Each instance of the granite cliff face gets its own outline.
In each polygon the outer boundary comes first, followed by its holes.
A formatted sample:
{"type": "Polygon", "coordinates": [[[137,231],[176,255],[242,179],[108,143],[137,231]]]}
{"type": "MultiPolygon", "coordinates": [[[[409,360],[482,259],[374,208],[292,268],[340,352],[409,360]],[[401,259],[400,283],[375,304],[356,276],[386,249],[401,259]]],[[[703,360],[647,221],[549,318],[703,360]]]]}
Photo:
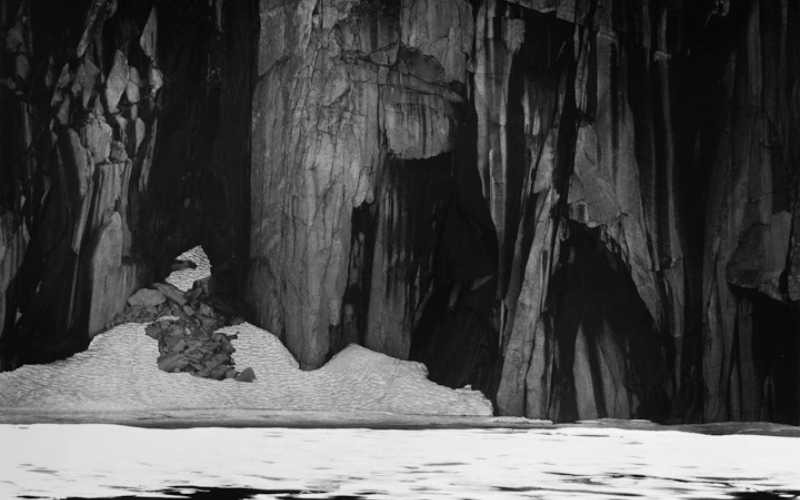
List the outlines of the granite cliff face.
{"type": "Polygon", "coordinates": [[[261,2],[261,37],[254,105],[250,298],[260,323],[280,334],[305,367],[316,367],[351,340],[397,357],[408,357],[415,311],[430,287],[435,227],[453,197],[454,180],[449,170],[465,99],[466,64],[472,41],[472,13],[468,4],[460,2],[415,3],[302,1],[298,2],[261,2]]]}
{"type": "Polygon", "coordinates": [[[318,367],[350,343],[427,364],[432,380],[455,387],[471,384],[492,397],[500,414],[569,420],[605,417],[698,421],[766,419],[800,423],[800,242],[800,195],[800,8],[788,0],[634,2],[619,0],[393,0],[102,2],[61,17],[41,12],[47,1],[4,2],[3,107],[2,160],[2,355],[6,360],[56,345],[75,350],[63,332],[93,333],[131,287],[165,271],[170,258],[197,242],[205,245],[220,281],[249,301],[255,322],[278,335],[305,368],[318,367]],[[56,307],[58,314],[42,319],[45,307],[56,307]]]}
{"type": "Polygon", "coordinates": [[[797,8],[785,1],[648,3],[613,1],[585,2],[532,1],[436,2],[404,0],[395,2],[262,2],[258,79],[254,100],[250,298],[260,323],[279,334],[307,368],[316,366],[351,341],[393,355],[426,361],[435,379],[453,385],[472,383],[494,396],[501,413],[562,420],[611,416],[711,420],[768,418],[798,420],[798,352],[797,251],[791,234],[798,220],[797,103],[797,8]]]}

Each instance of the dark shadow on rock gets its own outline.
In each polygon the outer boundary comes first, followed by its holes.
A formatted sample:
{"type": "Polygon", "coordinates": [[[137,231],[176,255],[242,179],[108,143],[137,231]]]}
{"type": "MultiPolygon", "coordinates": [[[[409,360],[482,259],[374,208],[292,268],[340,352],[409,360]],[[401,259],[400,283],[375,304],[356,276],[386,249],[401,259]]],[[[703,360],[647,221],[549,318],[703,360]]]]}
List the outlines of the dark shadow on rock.
{"type": "Polygon", "coordinates": [[[557,354],[553,366],[553,387],[551,417],[554,421],[566,422],[589,418],[641,418],[661,422],[668,418],[670,409],[664,385],[667,381],[669,361],[669,344],[664,335],[654,329],[654,323],[631,278],[628,269],[610,240],[603,238],[601,228],[592,229],[570,221],[568,238],[562,243],[561,258],[552,279],[548,300],[549,336],[555,344],[557,354]]]}

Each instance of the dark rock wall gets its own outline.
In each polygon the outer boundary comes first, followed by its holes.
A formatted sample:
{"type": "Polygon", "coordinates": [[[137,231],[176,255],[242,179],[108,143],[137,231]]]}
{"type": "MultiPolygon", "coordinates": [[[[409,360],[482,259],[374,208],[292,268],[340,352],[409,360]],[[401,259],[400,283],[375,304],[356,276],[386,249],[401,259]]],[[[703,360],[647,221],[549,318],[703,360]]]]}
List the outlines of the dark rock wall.
{"type": "Polygon", "coordinates": [[[258,13],[254,2],[156,2],[139,0],[66,2],[39,0],[7,0],[0,4],[3,41],[0,81],[0,181],[0,269],[0,371],[26,363],[51,361],[82,349],[123,306],[128,295],[155,277],[164,277],[174,256],[196,244],[205,243],[212,259],[235,283],[242,280],[242,269],[228,262],[246,253],[251,76],[258,13]],[[203,220],[212,220],[218,229],[204,240],[203,220]]]}
{"type": "MultiPolygon", "coordinates": [[[[703,375],[705,394],[704,417],[709,420],[770,418],[796,423],[800,420],[800,377],[798,343],[800,328],[800,280],[796,229],[800,220],[797,191],[800,186],[800,128],[800,63],[798,59],[800,8],[794,2],[756,1],[731,7],[730,15],[738,28],[731,53],[724,66],[718,88],[725,101],[719,124],[718,139],[713,146],[706,196],[703,266],[703,375]]],[[[713,112],[713,104],[703,104],[700,112],[713,112]]],[[[703,161],[696,157],[694,166],[703,161]]]]}
{"type": "Polygon", "coordinates": [[[542,418],[564,419],[631,416],[656,417],[666,412],[650,410],[669,382],[667,333],[682,337],[680,327],[670,330],[681,310],[667,296],[672,288],[683,289],[679,257],[676,239],[678,210],[668,201],[673,191],[669,181],[675,166],[669,157],[670,109],[665,107],[669,95],[670,53],[679,50],[668,40],[646,35],[674,31],[667,8],[653,19],[641,10],[620,11],[621,3],[601,2],[582,11],[557,10],[555,17],[502,3],[486,11],[486,26],[505,25],[486,41],[492,47],[502,43],[502,50],[485,50],[495,58],[501,53],[506,63],[487,60],[486,67],[504,67],[508,83],[501,108],[494,100],[485,103],[497,127],[487,127],[485,171],[487,198],[493,202],[493,219],[506,225],[498,240],[507,262],[501,278],[504,365],[497,401],[502,412],[542,418]],[[507,145],[496,161],[491,157],[494,143],[507,145]],[[513,171],[525,164],[522,190],[513,171]]]}
{"type": "Polygon", "coordinates": [[[138,200],[127,193],[142,191],[141,178],[146,177],[152,157],[158,88],[163,84],[147,35],[155,26],[148,22],[149,8],[127,9],[111,2],[93,1],[79,4],[23,1],[3,3],[4,46],[0,95],[4,127],[2,146],[3,199],[0,209],[13,244],[5,255],[2,296],[4,311],[0,341],[0,368],[9,369],[28,362],[40,362],[66,356],[87,343],[122,306],[126,297],[148,277],[149,270],[137,253],[135,241],[138,200]]]}

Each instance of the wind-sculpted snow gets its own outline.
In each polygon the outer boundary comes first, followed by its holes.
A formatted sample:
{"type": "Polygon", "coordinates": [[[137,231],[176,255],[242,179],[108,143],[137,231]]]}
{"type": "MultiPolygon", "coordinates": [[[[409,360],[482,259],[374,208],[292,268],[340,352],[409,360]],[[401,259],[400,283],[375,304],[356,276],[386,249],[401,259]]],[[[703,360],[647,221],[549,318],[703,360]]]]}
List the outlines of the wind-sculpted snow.
{"type": "Polygon", "coordinates": [[[478,391],[449,389],[427,380],[427,369],[420,363],[399,360],[353,345],[343,350],[324,366],[314,371],[301,371],[297,362],[274,335],[247,323],[220,329],[227,334],[239,334],[232,342],[237,351],[233,355],[237,368],[253,367],[257,378],[251,383],[202,379],[186,373],[164,373],[157,368],[158,348],[156,342],[144,334],[145,325],[129,323],[114,328],[94,339],[88,350],[65,360],[45,365],[28,365],[11,372],[0,374],[0,407],[8,409],[27,409],[69,411],[115,411],[184,408],[250,408],[352,412],[359,411],[436,415],[491,415],[491,403],[478,391]]]}
{"type": "Polygon", "coordinates": [[[191,289],[195,281],[200,280],[209,276],[211,267],[209,259],[202,247],[198,246],[185,252],[177,257],[177,260],[193,262],[197,267],[189,267],[172,272],[166,279],[166,282],[185,292],[191,289]]]}

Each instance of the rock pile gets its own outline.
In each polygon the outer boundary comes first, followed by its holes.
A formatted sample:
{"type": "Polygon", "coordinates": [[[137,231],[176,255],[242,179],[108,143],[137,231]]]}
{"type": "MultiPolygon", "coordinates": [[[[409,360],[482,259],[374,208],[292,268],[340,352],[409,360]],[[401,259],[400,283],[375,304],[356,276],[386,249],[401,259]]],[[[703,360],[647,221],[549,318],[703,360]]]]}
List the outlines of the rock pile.
{"type": "Polygon", "coordinates": [[[203,328],[184,319],[167,319],[154,322],[146,328],[146,334],[159,342],[159,355],[157,362],[159,369],[170,373],[188,372],[194,375],[219,380],[233,378],[238,381],[251,382],[256,377],[250,367],[239,373],[234,367],[234,361],[231,355],[236,351],[229,341],[238,337],[234,334],[229,336],[222,333],[210,333],[203,328]]]}
{"type": "Polygon", "coordinates": [[[187,372],[197,376],[219,380],[233,378],[238,381],[250,382],[256,378],[254,372],[250,367],[240,372],[235,369],[232,354],[236,351],[230,341],[237,336],[214,332],[219,328],[241,323],[242,319],[234,305],[224,299],[213,294],[209,277],[195,282],[193,288],[185,293],[172,285],[163,283],[154,283],[151,288],[142,288],[128,298],[126,307],[106,328],[129,322],[154,322],[146,327],[146,334],[159,342],[158,368],[169,373],[187,372]]]}

